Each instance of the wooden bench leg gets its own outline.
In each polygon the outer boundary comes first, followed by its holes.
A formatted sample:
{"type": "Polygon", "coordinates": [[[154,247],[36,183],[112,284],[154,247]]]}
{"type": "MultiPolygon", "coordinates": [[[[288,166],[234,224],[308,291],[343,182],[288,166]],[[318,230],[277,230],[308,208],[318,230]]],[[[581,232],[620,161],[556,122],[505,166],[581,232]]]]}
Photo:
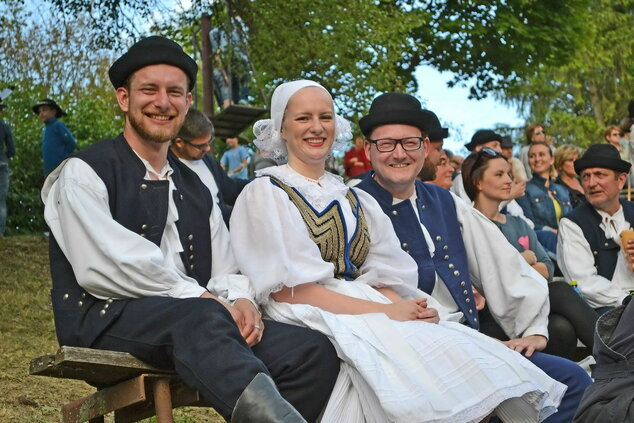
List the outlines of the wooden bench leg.
{"type": "Polygon", "coordinates": [[[173,419],[170,383],[169,379],[165,378],[159,378],[153,384],[153,388],[155,408],[157,420],[158,423],[174,423],[173,419]]]}

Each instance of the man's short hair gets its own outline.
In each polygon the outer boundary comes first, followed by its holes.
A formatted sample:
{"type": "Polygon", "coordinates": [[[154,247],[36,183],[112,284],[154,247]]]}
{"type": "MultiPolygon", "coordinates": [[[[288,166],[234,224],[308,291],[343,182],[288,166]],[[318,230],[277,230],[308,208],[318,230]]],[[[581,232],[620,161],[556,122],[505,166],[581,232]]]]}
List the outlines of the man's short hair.
{"type": "Polygon", "coordinates": [[[175,137],[188,141],[195,139],[207,134],[214,134],[214,128],[212,123],[204,113],[194,108],[190,108],[185,118],[183,125],[175,137]]]}

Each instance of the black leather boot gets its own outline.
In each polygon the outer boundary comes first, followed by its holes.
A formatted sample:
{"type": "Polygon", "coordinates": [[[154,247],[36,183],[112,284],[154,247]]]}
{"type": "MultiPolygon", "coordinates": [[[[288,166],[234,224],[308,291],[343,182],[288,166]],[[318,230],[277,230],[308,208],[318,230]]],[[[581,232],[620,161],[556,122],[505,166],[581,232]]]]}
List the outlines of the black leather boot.
{"type": "Polygon", "coordinates": [[[267,375],[263,373],[258,373],[241,394],[232,413],[231,423],[306,423],[306,421],[294,407],[282,397],[272,379],[267,375]]]}

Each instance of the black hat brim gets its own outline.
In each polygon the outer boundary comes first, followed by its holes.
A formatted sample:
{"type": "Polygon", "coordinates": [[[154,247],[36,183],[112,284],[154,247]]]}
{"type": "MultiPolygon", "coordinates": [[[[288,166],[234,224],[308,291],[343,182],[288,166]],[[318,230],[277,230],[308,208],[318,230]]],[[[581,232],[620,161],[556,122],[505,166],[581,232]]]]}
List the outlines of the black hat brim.
{"type": "Polygon", "coordinates": [[[113,63],[109,70],[109,77],[114,87],[117,88],[124,86],[128,77],[141,68],[152,65],[163,64],[168,64],[179,68],[189,77],[188,90],[191,91],[195,84],[198,67],[196,63],[190,56],[186,54],[178,44],[171,40],[161,37],[154,36],[143,39],[132,46],[129,50],[113,63]]]}
{"type": "Polygon", "coordinates": [[[41,101],[33,106],[32,108],[33,112],[37,115],[39,115],[39,111],[38,110],[40,106],[46,106],[54,108],[56,111],[56,116],[59,117],[64,117],[68,115],[61,109],[61,107],[54,102],[45,101],[41,101]]]}
{"type": "Polygon", "coordinates": [[[418,128],[423,132],[427,134],[434,124],[436,117],[432,112],[425,110],[405,110],[393,109],[370,114],[359,119],[359,126],[366,139],[375,128],[383,125],[394,124],[399,124],[410,125],[418,128]]]}
{"type": "Polygon", "coordinates": [[[600,156],[591,156],[589,155],[578,159],[574,163],[575,172],[580,175],[583,170],[590,168],[603,168],[613,170],[620,173],[628,173],[632,165],[628,162],[623,160],[600,156]]]}

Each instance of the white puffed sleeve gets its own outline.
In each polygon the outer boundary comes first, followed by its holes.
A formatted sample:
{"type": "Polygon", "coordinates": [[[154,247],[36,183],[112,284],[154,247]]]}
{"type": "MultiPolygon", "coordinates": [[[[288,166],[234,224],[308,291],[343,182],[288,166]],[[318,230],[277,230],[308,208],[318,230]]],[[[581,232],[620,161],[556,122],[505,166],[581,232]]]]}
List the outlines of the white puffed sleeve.
{"type": "Polygon", "coordinates": [[[542,335],[548,338],[548,315],[550,310],[547,281],[523,259],[519,253],[506,239],[497,226],[477,210],[454,195],[459,223],[460,223],[467,255],[470,274],[473,283],[485,297],[492,315],[511,339],[531,335],[542,335]]]}
{"type": "Polygon", "coordinates": [[[285,286],[292,287],[305,283],[325,281],[333,278],[334,266],[324,261],[317,246],[312,240],[298,210],[290,201],[287,194],[277,186],[273,185],[268,177],[261,177],[248,184],[239,196],[233,209],[230,222],[232,247],[241,272],[250,279],[258,302],[266,303],[271,293],[279,291],[285,286]]]}

